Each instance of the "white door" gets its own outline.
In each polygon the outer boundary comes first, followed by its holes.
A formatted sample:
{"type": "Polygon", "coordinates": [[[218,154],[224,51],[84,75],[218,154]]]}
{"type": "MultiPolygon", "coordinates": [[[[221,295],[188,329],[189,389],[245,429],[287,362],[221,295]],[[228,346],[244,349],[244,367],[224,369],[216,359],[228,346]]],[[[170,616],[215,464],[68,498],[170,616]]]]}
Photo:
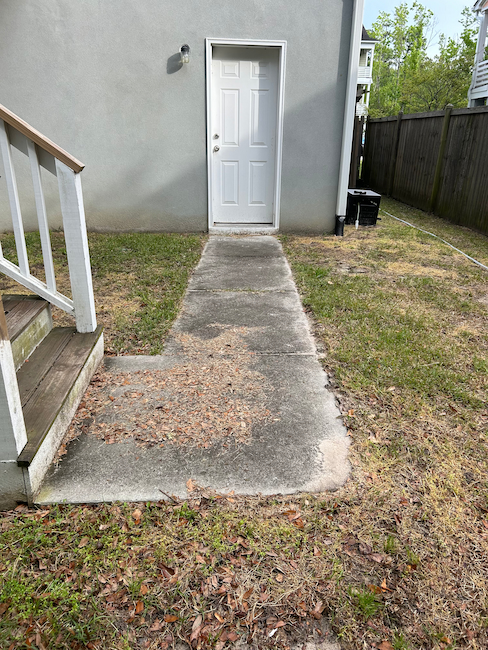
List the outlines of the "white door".
{"type": "Polygon", "coordinates": [[[254,47],[232,47],[214,46],[212,58],[211,105],[211,128],[210,151],[212,170],[212,219],[214,225],[239,224],[273,224],[274,212],[274,192],[276,167],[277,113],[278,89],[278,48],[254,47]]]}

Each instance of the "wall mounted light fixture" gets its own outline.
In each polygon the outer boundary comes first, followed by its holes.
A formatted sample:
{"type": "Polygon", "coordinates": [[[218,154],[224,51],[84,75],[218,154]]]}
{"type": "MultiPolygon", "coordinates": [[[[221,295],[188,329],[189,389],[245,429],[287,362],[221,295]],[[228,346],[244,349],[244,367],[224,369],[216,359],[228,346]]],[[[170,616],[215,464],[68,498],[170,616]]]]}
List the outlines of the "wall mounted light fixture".
{"type": "Polygon", "coordinates": [[[189,63],[190,59],[190,46],[187,44],[185,44],[181,46],[180,51],[180,60],[182,64],[189,63]]]}

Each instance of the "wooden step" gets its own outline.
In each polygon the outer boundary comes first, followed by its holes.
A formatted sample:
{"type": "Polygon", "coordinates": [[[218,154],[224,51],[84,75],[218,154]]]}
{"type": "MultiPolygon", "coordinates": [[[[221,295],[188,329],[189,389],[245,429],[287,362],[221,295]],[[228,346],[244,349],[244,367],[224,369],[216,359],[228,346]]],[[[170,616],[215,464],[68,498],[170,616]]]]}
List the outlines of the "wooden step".
{"type": "Polygon", "coordinates": [[[73,415],[85,389],[103,354],[102,327],[98,327],[94,333],[84,334],[77,333],[74,328],[54,328],[33,353],[28,362],[18,371],[17,375],[28,441],[18,458],[17,464],[22,467],[30,467],[45,442],[50,448],[49,452],[44,451],[42,455],[46,457],[46,463],[50,463],[59,443],[73,415]],[[54,440],[47,440],[58,419],[63,420],[62,427],[58,427],[54,440]],[[96,347],[97,359],[92,359],[96,347]],[[87,371],[87,364],[91,364],[87,371]]]}
{"type": "Polygon", "coordinates": [[[3,296],[3,303],[15,367],[17,371],[52,329],[51,309],[49,303],[37,296],[21,295],[3,296]]]}
{"type": "Polygon", "coordinates": [[[67,345],[74,334],[74,328],[54,328],[36,351],[32,355],[31,359],[18,370],[17,375],[22,407],[24,409],[27,404],[38,388],[46,373],[46,369],[50,369],[59,356],[67,345]]]}

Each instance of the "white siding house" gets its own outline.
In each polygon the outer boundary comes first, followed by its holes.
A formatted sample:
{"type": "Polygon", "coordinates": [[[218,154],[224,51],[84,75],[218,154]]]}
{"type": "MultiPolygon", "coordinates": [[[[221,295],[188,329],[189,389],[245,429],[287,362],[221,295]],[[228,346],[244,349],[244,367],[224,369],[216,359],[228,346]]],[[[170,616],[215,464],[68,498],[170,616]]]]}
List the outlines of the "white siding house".
{"type": "Polygon", "coordinates": [[[469,107],[483,106],[487,104],[488,94],[488,59],[486,55],[488,22],[488,0],[478,0],[473,8],[480,20],[479,32],[471,85],[468,92],[469,107]]]}
{"type": "Polygon", "coordinates": [[[356,116],[367,116],[370,98],[370,90],[373,80],[372,76],[373,70],[373,62],[375,45],[377,40],[371,37],[363,25],[360,52],[357,86],[357,94],[358,100],[356,108],[356,116]]]}

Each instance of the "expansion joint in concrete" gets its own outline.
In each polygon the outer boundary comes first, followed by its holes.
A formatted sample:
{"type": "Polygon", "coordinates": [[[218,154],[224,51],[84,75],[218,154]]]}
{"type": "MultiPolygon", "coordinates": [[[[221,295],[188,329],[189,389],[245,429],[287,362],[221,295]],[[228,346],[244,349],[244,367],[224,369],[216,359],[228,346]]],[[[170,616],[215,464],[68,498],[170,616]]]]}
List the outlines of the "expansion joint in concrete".
{"type": "Polygon", "coordinates": [[[242,288],[238,289],[234,288],[224,289],[194,289],[190,288],[187,293],[208,293],[212,294],[227,293],[233,293],[256,294],[289,294],[294,295],[297,291],[290,289],[277,290],[273,288],[265,289],[244,289],[242,288]]]}

